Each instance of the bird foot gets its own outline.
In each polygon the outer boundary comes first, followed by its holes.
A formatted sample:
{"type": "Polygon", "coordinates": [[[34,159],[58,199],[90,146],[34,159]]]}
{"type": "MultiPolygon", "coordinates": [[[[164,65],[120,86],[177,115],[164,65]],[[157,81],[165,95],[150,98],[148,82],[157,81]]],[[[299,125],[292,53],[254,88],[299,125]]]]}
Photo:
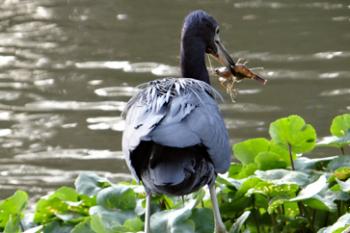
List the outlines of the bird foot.
{"type": "Polygon", "coordinates": [[[215,233],[228,233],[225,228],[216,228],[215,231],[215,233]]]}
{"type": "Polygon", "coordinates": [[[228,233],[226,229],[224,224],[223,223],[221,224],[217,224],[215,227],[215,233],[228,233]]]}

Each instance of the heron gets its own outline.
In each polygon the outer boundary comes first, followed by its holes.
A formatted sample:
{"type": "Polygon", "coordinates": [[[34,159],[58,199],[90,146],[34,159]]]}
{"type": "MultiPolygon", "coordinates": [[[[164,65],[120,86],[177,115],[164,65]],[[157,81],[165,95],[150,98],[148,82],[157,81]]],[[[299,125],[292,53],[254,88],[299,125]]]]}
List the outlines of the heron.
{"type": "Polygon", "coordinates": [[[126,124],[122,139],[122,150],[129,169],[136,180],[142,183],[146,191],[145,232],[150,233],[150,202],[153,194],[161,194],[181,196],[194,192],[204,186],[208,185],[212,206],[216,233],[224,233],[226,230],[220,214],[216,193],[215,182],[218,173],[225,173],[230,165],[232,153],[227,129],[217,101],[220,94],[211,86],[205,58],[206,54],[211,55],[226,67],[234,67],[235,63],[219,39],[219,24],[212,16],[202,10],[197,10],[189,13],[185,18],[181,34],[180,63],[182,76],[178,78],[162,78],[140,85],[140,91],[129,100],[123,113],[126,124]]]}

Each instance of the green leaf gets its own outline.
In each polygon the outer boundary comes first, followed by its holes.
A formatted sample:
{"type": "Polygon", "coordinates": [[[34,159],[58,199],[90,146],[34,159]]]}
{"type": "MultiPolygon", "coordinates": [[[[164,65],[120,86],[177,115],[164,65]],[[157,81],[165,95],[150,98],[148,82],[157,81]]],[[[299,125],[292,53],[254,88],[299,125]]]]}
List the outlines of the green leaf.
{"type": "Polygon", "coordinates": [[[118,185],[119,186],[115,186],[109,187],[100,191],[97,195],[97,204],[109,209],[110,209],[133,210],[136,206],[136,196],[133,190],[130,188],[126,186],[118,185]]]}
{"type": "Polygon", "coordinates": [[[12,222],[16,220],[17,219],[13,219],[18,217],[15,216],[20,216],[21,218],[23,210],[25,209],[28,202],[28,196],[26,192],[22,191],[16,191],[13,195],[4,200],[0,201],[0,228],[5,228],[12,215],[12,222]]]}
{"type": "Polygon", "coordinates": [[[330,129],[332,135],[339,137],[343,137],[348,134],[350,133],[350,114],[345,114],[337,116],[332,120],[332,121],[330,129]]]}
{"type": "MultiPolygon", "coordinates": [[[[269,151],[274,153],[277,154],[278,154],[280,160],[284,160],[288,166],[291,164],[289,152],[287,149],[280,145],[279,145],[272,141],[270,141],[270,146],[269,151]]],[[[292,155],[294,160],[296,159],[296,155],[294,152],[292,155]]]]}
{"type": "Polygon", "coordinates": [[[323,198],[318,195],[317,195],[312,198],[305,200],[304,199],[304,204],[314,209],[316,209],[321,210],[334,212],[335,211],[337,207],[335,203],[331,200],[330,200],[323,198]]]}
{"type": "MultiPolygon", "coordinates": [[[[270,199],[274,199],[279,198],[281,199],[294,197],[299,187],[295,184],[285,184],[277,185],[265,182],[262,182],[247,191],[246,196],[250,196],[253,194],[260,194],[264,196],[269,200],[270,199]]],[[[269,204],[267,202],[265,206],[262,206],[267,209],[269,204]]]]}
{"type": "Polygon", "coordinates": [[[129,232],[138,232],[143,230],[144,224],[140,218],[138,217],[133,217],[135,218],[128,219],[124,222],[123,227],[129,232]]]}
{"type": "Polygon", "coordinates": [[[321,229],[316,233],[332,233],[339,229],[340,228],[344,227],[350,224],[350,213],[347,213],[343,215],[332,225],[321,229]]]}
{"type": "Polygon", "coordinates": [[[284,148],[288,148],[288,145],[291,145],[293,153],[303,153],[311,151],[315,146],[317,136],[314,128],[310,124],[306,124],[304,120],[300,117],[296,115],[291,115],[291,116],[284,118],[279,119],[275,121],[270,124],[269,133],[272,139],[275,143],[284,147],[284,148]]]}
{"type": "Polygon", "coordinates": [[[87,218],[87,219],[83,221],[78,224],[72,229],[71,233],[95,233],[95,231],[93,231],[90,225],[90,218],[87,218]]]}
{"type": "Polygon", "coordinates": [[[255,158],[255,162],[260,170],[267,170],[279,168],[286,168],[287,166],[287,165],[286,161],[277,154],[273,152],[260,152],[255,158]]]}
{"type": "Polygon", "coordinates": [[[296,203],[288,203],[290,198],[290,196],[275,196],[277,197],[273,197],[269,203],[268,208],[268,210],[267,208],[269,214],[273,214],[280,206],[286,206],[286,204],[288,204],[288,208],[285,207],[285,212],[287,216],[291,216],[295,217],[298,213],[299,215],[298,205],[297,207],[296,203]],[[295,204],[295,206],[291,206],[290,204],[295,204]]]}
{"type": "Polygon", "coordinates": [[[350,156],[348,155],[342,155],[344,156],[339,156],[333,160],[328,164],[327,169],[328,170],[332,172],[333,172],[339,168],[344,167],[350,167],[350,156]]]}
{"type": "Polygon", "coordinates": [[[84,216],[88,212],[83,208],[79,207],[83,202],[79,201],[79,196],[75,190],[69,187],[61,187],[53,193],[47,196],[42,198],[38,201],[36,205],[36,209],[34,215],[34,222],[40,224],[44,224],[49,222],[53,219],[57,217],[64,221],[79,221],[80,218],[84,216]]]}
{"type": "Polygon", "coordinates": [[[238,174],[239,174],[243,166],[241,163],[238,163],[232,162],[230,165],[228,172],[228,176],[230,177],[234,177],[233,178],[238,174]]]}
{"type": "Polygon", "coordinates": [[[130,231],[128,224],[124,225],[127,220],[130,219],[137,217],[135,213],[131,211],[109,210],[101,206],[95,206],[91,208],[89,212],[91,217],[91,228],[96,232],[100,233],[104,233],[125,232],[130,231]]]}
{"type": "Polygon", "coordinates": [[[214,219],[212,209],[206,208],[196,208],[192,209],[192,214],[191,219],[195,224],[195,232],[206,233],[213,233],[214,229],[214,219]]]}
{"type": "Polygon", "coordinates": [[[294,161],[294,165],[296,170],[302,171],[306,169],[313,169],[317,166],[322,163],[328,163],[333,160],[337,158],[339,156],[329,156],[331,157],[319,158],[313,158],[313,159],[305,157],[300,157],[295,160],[294,161]]]}
{"type": "Polygon", "coordinates": [[[230,233],[238,233],[240,232],[243,225],[245,223],[249,216],[251,212],[249,211],[245,211],[240,217],[236,219],[236,220],[233,224],[229,232],[230,233]]]}
{"type": "Polygon", "coordinates": [[[321,175],[318,180],[308,185],[303,189],[300,192],[297,197],[290,199],[290,201],[296,201],[305,200],[313,197],[328,187],[326,175],[321,175]]]}
{"type": "Polygon", "coordinates": [[[21,231],[20,220],[20,215],[18,214],[13,214],[11,215],[10,215],[9,219],[6,225],[3,233],[19,233],[23,231],[21,231]]]}
{"type": "Polygon", "coordinates": [[[350,132],[348,132],[345,136],[341,137],[333,136],[328,136],[321,139],[317,144],[317,146],[324,147],[330,147],[341,148],[345,146],[350,144],[350,132]]]}
{"type": "Polygon", "coordinates": [[[336,116],[332,121],[331,128],[330,126],[330,131],[333,136],[324,137],[324,138],[316,144],[319,146],[327,146],[339,148],[342,148],[347,145],[350,145],[350,114],[344,114],[342,115],[336,116]]]}
{"type": "Polygon", "coordinates": [[[335,211],[337,207],[335,203],[333,203],[337,200],[340,200],[345,198],[343,194],[339,192],[334,192],[331,190],[327,189],[328,185],[326,175],[325,173],[324,175],[320,176],[318,180],[310,184],[300,191],[300,192],[297,197],[289,199],[291,200],[289,201],[302,201],[308,206],[312,208],[321,210],[330,211],[335,211]]]}
{"type": "Polygon", "coordinates": [[[25,229],[27,230],[22,233],[41,233],[43,229],[44,226],[42,225],[38,225],[40,226],[31,227],[33,228],[25,229]]]}
{"type": "Polygon", "coordinates": [[[248,164],[244,165],[238,174],[232,177],[232,178],[241,179],[246,178],[254,174],[254,172],[258,169],[257,164],[253,163],[248,164]]]}
{"type": "Polygon", "coordinates": [[[343,192],[350,192],[350,179],[349,179],[344,182],[340,180],[336,179],[336,180],[340,187],[343,192]]]}
{"type": "Polygon", "coordinates": [[[98,215],[91,215],[91,224],[90,222],[91,228],[92,228],[94,232],[103,233],[107,233],[111,232],[112,233],[112,231],[108,231],[105,227],[101,217],[98,215]]]}
{"type": "Polygon", "coordinates": [[[350,176],[350,167],[339,167],[341,168],[337,168],[334,172],[334,176],[338,179],[341,180],[345,180],[349,178],[350,176]]]}
{"type": "Polygon", "coordinates": [[[246,179],[241,185],[239,189],[237,191],[235,195],[236,197],[240,196],[244,196],[246,194],[248,190],[254,187],[260,183],[263,182],[262,180],[256,177],[253,177],[246,179]]]}
{"type": "Polygon", "coordinates": [[[256,175],[259,179],[270,182],[277,185],[288,184],[296,184],[299,186],[303,186],[309,182],[310,176],[305,173],[298,171],[293,171],[282,169],[273,169],[275,170],[261,171],[256,171],[256,175]]]}
{"type": "Polygon", "coordinates": [[[238,143],[233,146],[233,151],[236,158],[244,164],[254,163],[255,159],[256,156],[261,152],[263,152],[268,151],[269,145],[270,147],[270,143],[267,139],[263,138],[254,138],[256,139],[251,139],[238,143]]]}
{"type": "Polygon", "coordinates": [[[192,212],[193,211],[189,208],[185,207],[184,208],[173,210],[167,210],[159,212],[156,213],[151,216],[151,232],[154,233],[162,233],[166,232],[177,233],[194,233],[195,229],[194,222],[190,219],[192,212]]]}
{"type": "Polygon", "coordinates": [[[65,186],[58,189],[51,195],[50,194],[50,198],[57,198],[63,201],[75,202],[78,201],[78,194],[73,188],[67,187],[66,188],[65,186]]]}
{"type": "Polygon", "coordinates": [[[338,228],[337,230],[333,231],[333,233],[346,233],[350,232],[350,224],[348,224],[343,227],[338,228]]]}
{"type": "Polygon", "coordinates": [[[73,230],[73,225],[63,224],[56,221],[49,223],[45,225],[44,224],[43,233],[71,233],[72,228],[73,230]]]}
{"type": "Polygon", "coordinates": [[[79,194],[83,194],[92,197],[90,196],[95,196],[98,192],[104,188],[108,187],[112,184],[106,179],[102,177],[97,176],[95,173],[84,172],[79,175],[75,182],[75,187],[77,191],[79,194]]]}

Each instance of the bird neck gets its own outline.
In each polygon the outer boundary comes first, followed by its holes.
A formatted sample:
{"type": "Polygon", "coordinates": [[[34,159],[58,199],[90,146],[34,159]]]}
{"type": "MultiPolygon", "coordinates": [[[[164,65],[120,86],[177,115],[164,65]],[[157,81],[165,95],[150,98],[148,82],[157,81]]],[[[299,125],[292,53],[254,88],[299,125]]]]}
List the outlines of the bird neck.
{"type": "Polygon", "coordinates": [[[209,75],[206,67],[205,60],[205,52],[206,48],[204,42],[202,42],[197,38],[193,37],[189,37],[183,36],[182,39],[180,55],[181,57],[181,67],[182,77],[195,79],[203,81],[210,84],[209,75]]]}

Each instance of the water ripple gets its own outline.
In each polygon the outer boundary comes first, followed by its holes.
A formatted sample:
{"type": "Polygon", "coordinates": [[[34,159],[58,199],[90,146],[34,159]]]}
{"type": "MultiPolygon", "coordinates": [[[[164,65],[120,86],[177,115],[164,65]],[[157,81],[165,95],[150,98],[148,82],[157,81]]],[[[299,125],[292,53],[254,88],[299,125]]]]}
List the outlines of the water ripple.
{"type": "Polygon", "coordinates": [[[260,105],[252,103],[239,103],[231,104],[233,103],[228,103],[226,104],[220,104],[220,109],[223,111],[231,111],[247,113],[251,113],[268,112],[273,112],[280,111],[281,109],[281,108],[276,106],[272,106],[260,105]]]}
{"type": "Polygon", "coordinates": [[[87,62],[77,62],[75,63],[75,67],[79,69],[119,69],[125,71],[123,72],[142,73],[151,73],[158,76],[164,76],[179,75],[179,68],[163,64],[152,62],[147,62],[131,63],[127,61],[89,61],[87,62]]]}
{"type": "Polygon", "coordinates": [[[91,102],[67,101],[41,100],[43,101],[39,101],[28,103],[23,106],[15,106],[0,104],[0,109],[5,110],[21,111],[30,112],[42,112],[67,111],[97,111],[95,110],[102,111],[123,111],[126,103],[121,101],[109,101],[91,102]]]}
{"type": "Polygon", "coordinates": [[[260,128],[264,126],[265,126],[265,122],[262,121],[245,119],[244,120],[240,119],[232,119],[228,118],[230,119],[225,119],[225,124],[228,129],[234,129],[251,128],[260,128]]]}
{"type": "Polygon", "coordinates": [[[323,60],[338,59],[342,59],[340,58],[346,59],[350,58],[350,51],[324,51],[318,52],[311,54],[280,54],[268,52],[257,52],[243,51],[239,51],[232,55],[236,57],[241,57],[245,59],[254,59],[262,61],[279,62],[301,62],[312,61],[323,60]]]}
{"type": "Polygon", "coordinates": [[[95,92],[98,96],[110,97],[121,96],[132,96],[138,92],[139,90],[138,88],[126,86],[117,86],[115,87],[107,87],[95,89],[94,93],[95,92]]]}
{"type": "Polygon", "coordinates": [[[344,88],[342,89],[336,89],[328,91],[321,92],[321,94],[319,95],[324,96],[337,96],[346,95],[350,95],[350,88],[344,88]]]}
{"type": "Polygon", "coordinates": [[[122,132],[124,130],[125,126],[125,121],[120,117],[93,117],[91,118],[87,118],[88,128],[92,130],[111,130],[118,131],[122,132]]]}
{"type": "Polygon", "coordinates": [[[342,9],[346,8],[346,5],[340,3],[322,2],[300,3],[292,1],[288,3],[283,3],[275,1],[268,1],[254,0],[250,0],[252,1],[237,2],[233,3],[236,8],[259,8],[257,9],[266,8],[274,9],[289,8],[311,8],[327,10],[333,10],[342,9]]]}

